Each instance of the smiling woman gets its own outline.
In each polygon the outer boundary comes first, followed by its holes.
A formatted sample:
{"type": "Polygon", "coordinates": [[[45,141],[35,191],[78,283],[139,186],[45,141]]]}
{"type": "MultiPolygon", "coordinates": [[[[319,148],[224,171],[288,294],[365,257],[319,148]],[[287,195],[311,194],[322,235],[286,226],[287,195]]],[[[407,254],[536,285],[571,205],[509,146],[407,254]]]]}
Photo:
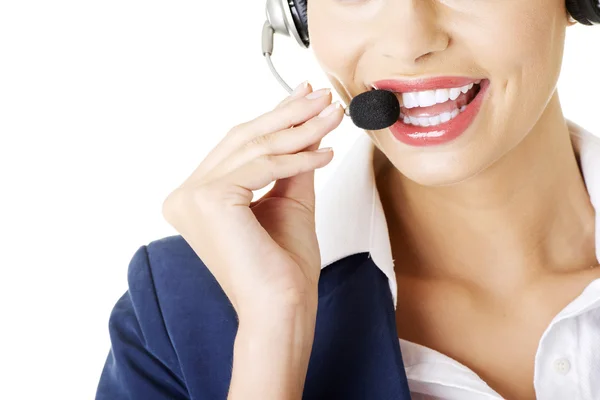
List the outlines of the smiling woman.
{"type": "Polygon", "coordinates": [[[476,400],[483,399],[597,400],[600,396],[600,241],[600,139],[564,117],[557,89],[562,62],[566,30],[575,20],[586,25],[600,23],[600,4],[595,0],[540,0],[268,0],[268,23],[278,32],[292,35],[301,46],[309,47],[336,92],[347,104],[362,93],[378,89],[400,104],[400,118],[387,129],[365,131],[321,193],[314,195],[314,170],[331,162],[331,149],[316,150],[322,139],[342,122],[341,104],[331,102],[331,90],[301,84],[272,111],[232,129],[191,175],[165,201],[163,215],[182,235],[162,239],[140,248],[130,264],[129,289],[111,315],[112,348],[98,388],[98,399],[400,399],[476,400]],[[266,196],[253,201],[252,192],[276,181],[266,196]]]}

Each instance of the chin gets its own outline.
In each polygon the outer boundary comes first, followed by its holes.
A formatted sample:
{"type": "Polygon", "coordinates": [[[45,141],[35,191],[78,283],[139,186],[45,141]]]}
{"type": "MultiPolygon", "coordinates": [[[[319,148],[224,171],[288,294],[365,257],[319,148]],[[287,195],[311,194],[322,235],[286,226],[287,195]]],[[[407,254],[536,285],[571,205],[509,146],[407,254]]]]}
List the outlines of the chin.
{"type": "Polygon", "coordinates": [[[411,157],[403,157],[400,155],[395,159],[403,161],[395,162],[392,161],[399,172],[408,179],[422,186],[436,187],[456,185],[464,182],[478,175],[493,163],[496,159],[482,159],[476,155],[460,155],[452,152],[445,154],[412,154],[411,157]]]}

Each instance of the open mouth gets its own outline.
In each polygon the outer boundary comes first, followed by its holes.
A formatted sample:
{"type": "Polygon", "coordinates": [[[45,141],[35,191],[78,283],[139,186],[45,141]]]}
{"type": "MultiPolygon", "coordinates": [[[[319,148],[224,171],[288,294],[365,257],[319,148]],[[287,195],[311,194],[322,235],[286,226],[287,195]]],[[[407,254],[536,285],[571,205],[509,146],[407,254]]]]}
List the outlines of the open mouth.
{"type": "Polygon", "coordinates": [[[443,76],[433,78],[405,81],[389,79],[377,81],[371,86],[375,89],[386,90],[394,93],[400,104],[399,120],[388,128],[395,138],[404,143],[413,146],[433,146],[451,142],[466,132],[478,116],[482,107],[490,92],[490,80],[485,78],[475,78],[443,76]]]}
{"type": "Polygon", "coordinates": [[[455,88],[429,90],[421,92],[395,93],[400,103],[400,121],[407,125],[420,126],[436,126],[450,121],[466,110],[468,106],[478,94],[481,88],[481,81],[479,80],[464,86],[455,88]]]}
{"type": "Polygon", "coordinates": [[[400,102],[400,121],[407,125],[423,127],[434,126],[440,125],[452,120],[467,109],[469,104],[474,100],[481,88],[481,79],[461,87],[430,90],[417,92],[395,93],[400,102]]]}

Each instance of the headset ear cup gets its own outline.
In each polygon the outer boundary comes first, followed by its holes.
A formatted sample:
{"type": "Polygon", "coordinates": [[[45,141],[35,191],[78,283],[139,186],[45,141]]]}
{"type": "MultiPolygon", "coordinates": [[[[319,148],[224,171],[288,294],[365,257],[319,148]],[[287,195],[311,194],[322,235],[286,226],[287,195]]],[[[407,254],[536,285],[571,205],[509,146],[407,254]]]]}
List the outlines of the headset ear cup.
{"type": "Polygon", "coordinates": [[[581,9],[579,2],[579,0],[566,0],[566,6],[567,10],[573,19],[574,19],[580,23],[586,25],[590,25],[589,21],[587,19],[581,9]]]}
{"type": "Polygon", "coordinates": [[[301,37],[305,45],[308,47],[309,43],[308,25],[307,8],[307,0],[290,0],[293,5],[292,15],[293,15],[297,30],[301,37]]]}
{"type": "Polygon", "coordinates": [[[600,4],[598,4],[598,0],[566,0],[566,7],[570,15],[577,21],[582,24],[587,25],[591,25],[600,23],[600,4]]]}

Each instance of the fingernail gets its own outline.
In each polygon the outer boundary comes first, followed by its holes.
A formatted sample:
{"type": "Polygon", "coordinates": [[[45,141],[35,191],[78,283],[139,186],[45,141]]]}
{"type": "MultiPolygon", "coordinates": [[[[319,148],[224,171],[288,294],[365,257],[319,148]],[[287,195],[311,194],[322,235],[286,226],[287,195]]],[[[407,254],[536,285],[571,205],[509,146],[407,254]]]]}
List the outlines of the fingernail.
{"type": "Polygon", "coordinates": [[[295,88],[291,94],[290,97],[295,97],[305,89],[308,85],[308,81],[304,81],[295,88]]]}
{"type": "Polygon", "coordinates": [[[315,99],[321,97],[330,93],[330,89],[326,88],[327,89],[320,89],[316,91],[311,92],[305,96],[308,99],[315,99]]]}
{"type": "Polygon", "coordinates": [[[322,118],[326,117],[330,115],[337,109],[340,107],[340,103],[337,101],[328,106],[323,110],[319,113],[318,117],[322,118]]]}
{"type": "Polygon", "coordinates": [[[326,148],[321,148],[315,151],[316,152],[328,152],[332,150],[332,147],[324,147],[326,148]]]}

